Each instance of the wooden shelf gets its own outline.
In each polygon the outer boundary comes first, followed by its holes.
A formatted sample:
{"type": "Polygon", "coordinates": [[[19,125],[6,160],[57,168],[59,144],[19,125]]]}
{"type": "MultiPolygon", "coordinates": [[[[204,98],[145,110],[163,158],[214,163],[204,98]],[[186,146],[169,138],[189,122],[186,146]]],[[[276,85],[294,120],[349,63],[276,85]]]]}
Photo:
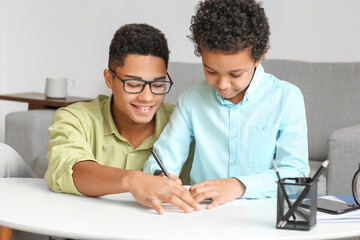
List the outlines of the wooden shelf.
{"type": "Polygon", "coordinates": [[[23,102],[29,103],[29,107],[28,108],[29,110],[34,109],[56,109],[61,107],[65,107],[71,104],[78,102],[87,102],[92,100],[94,99],[78,97],[70,96],[69,96],[65,98],[47,98],[44,93],[30,92],[25,92],[27,93],[22,93],[8,94],[0,95],[0,99],[5,100],[23,102]]]}

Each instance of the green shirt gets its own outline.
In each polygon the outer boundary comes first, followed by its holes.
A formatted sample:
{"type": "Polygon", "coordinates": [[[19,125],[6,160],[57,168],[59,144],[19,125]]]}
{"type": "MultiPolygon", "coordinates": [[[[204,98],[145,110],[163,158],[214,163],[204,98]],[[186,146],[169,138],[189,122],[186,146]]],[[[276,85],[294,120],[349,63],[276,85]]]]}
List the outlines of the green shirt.
{"type": "Polygon", "coordinates": [[[115,167],[123,169],[133,169],[142,170],[144,164],[151,154],[148,149],[152,147],[167,123],[174,108],[173,104],[163,103],[158,110],[155,116],[156,120],[156,126],[154,134],[145,140],[140,146],[135,149],[126,139],[121,136],[116,127],[111,114],[111,97],[100,95],[91,102],[84,102],[73,104],[67,107],[58,109],[54,116],[52,124],[49,129],[50,139],[48,146],[48,156],[49,164],[48,169],[45,175],[45,179],[52,190],[58,192],[63,192],[81,195],[75,187],[72,176],[73,171],[72,168],[77,162],[91,160],[103,165],[115,167]]]}

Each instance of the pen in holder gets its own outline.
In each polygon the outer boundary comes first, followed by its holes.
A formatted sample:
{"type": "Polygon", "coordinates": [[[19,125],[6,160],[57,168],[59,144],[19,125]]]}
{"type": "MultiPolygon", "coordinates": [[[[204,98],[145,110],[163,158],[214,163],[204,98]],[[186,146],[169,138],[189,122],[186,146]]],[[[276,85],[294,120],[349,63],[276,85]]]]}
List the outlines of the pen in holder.
{"type": "Polygon", "coordinates": [[[300,230],[307,231],[311,229],[316,223],[317,197],[317,181],[311,181],[311,178],[282,178],[278,183],[277,208],[277,215],[276,228],[281,229],[300,230]]]}

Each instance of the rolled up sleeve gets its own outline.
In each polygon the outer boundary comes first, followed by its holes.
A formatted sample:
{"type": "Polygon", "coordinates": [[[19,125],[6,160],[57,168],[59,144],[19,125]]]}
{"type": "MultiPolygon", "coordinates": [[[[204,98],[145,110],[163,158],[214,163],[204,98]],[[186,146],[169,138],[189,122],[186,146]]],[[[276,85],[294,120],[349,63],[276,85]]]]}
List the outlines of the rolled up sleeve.
{"type": "Polygon", "coordinates": [[[48,158],[49,164],[48,169],[45,175],[45,179],[50,187],[53,191],[70,193],[78,195],[83,195],[76,189],[72,175],[73,171],[72,169],[75,164],[81,161],[87,161],[89,160],[97,162],[94,156],[90,145],[87,140],[88,137],[84,125],[84,121],[81,121],[81,113],[71,112],[66,109],[59,109],[54,116],[53,123],[49,129],[50,139],[51,139],[48,145],[48,158]]]}

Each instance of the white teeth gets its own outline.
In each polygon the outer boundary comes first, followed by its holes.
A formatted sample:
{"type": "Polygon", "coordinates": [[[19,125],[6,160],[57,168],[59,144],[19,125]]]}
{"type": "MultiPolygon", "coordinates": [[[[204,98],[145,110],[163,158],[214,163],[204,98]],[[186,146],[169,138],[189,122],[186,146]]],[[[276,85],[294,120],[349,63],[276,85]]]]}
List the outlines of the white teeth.
{"type": "Polygon", "coordinates": [[[141,109],[143,110],[147,110],[151,107],[147,107],[137,106],[136,107],[141,109]]]}

